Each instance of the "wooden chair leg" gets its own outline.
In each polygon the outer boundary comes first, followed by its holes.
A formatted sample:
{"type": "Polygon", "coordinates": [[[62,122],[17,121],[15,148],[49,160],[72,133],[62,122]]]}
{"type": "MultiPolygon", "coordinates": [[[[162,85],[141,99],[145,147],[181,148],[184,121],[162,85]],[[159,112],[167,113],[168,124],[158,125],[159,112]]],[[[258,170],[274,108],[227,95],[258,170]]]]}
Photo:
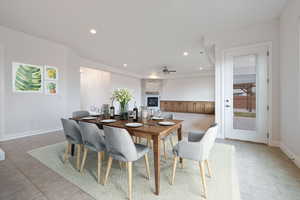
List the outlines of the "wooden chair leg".
{"type": "Polygon", "coordinates": [[[204,161],[203,161],[199,163],[201,177],[204,193],[204,198],[208,197],[207,196],[207,188],[206,184],[205,171],[204,161]]]}
{"type": "Polygon", "coordinates": [[[147,178],[149,181],[150,177],[150,171],[149,167],[148,154],[145,154],[144,158],[145,160],[146,170],[147,174],[147,178]]]}
{"type": "Polygon", "coordinates": [[[76,147],[77,154],[76,157],[77,162],[76,160],[76,166],[77,170],[80,170],[80,166],[81,162],[80,164],[81,160],[81,147],[82,145],[81,144],[77,144],[76,147]]]}
{"type": "Polygon", "coordinates": [[[172,173],[171,185],[173,185],[174,184],[175,176],[177,165],[178,157],[176,156],[174,156],[173,168],[172,173]]]}
{"type": "Polygon", "coordinates": [[[105,158],[105,152],[101,152],[102,155],[101,156],[102,162],[105,158]]]}
{"type": "Polygon", "coordinates": [[[64,162],[65,164],[68,159],[71,147],[71,144],[68,142],[66,147],[64,155],[64,160],[63,158],[64,162]]]}
{"type": "Polygon", "coordinates": [[[164,151],[164,157],[166,161],[167,159],[166,148],[166,144],[164,139],[163,141],[163,145],[164,151]]]}
{"type": "Polygon", "coordinates": [[[184,164],[183,160],[184,162],[183,158],[181,158],[182,160],[181,164],[180,162],[181,166],[180,164],[182,170],[184,168],[184,164]]]}
{"type": "Polygon", "coordinates": [[[80,172],[83,173],[83,169],[86,161],[88,150],[87,148],[84,148],[84,151],[81,165],[80,172]]]}
{"type": "Polygon", "coordinates": [[[112,163],[112,159],[113,160],[111,156],[109,156],[107,167],[106,173],[104,181],[104,186],[107,182],[108,178],[112,163]]]}
{"type": "Polygon", "coordinates": [[[147,137],[147,145],[150,149],[150,143],[151,141],[149,137],[147,137]]]}
{"type": "Polygon", "coordinates": [[[123,167],[123,164],[120,160],[119,163],[120,169],[124,168],[123,167]]]}
{"type": "Polygon", "coordinates": [[[211,178],[212,176],[212,171],[210,167],[209,161],[207,159],[205,162],[208,172],[209,177],[211,178]]]}
{"type": "Polygon", "coordinates": [[[147,137],[147,146],[152,149],[153,149],[151,137],[147,137]]]}
{"type": "Polygon", "coordinates": [[[132,162],[128,162],[127,164],[128,168],[128,196],[129,200],[132,200],[132,162]]]}
{"type": "Polygon", "coordinates": [[[171,135],[170,139],[170,143],[172,147],[172,150],[174,148],[173,137],[171,135]]]}
{"type": "Polygon", "coordinates": [[[98,156],[97,169],[97,181],[99,185],[101,181],[101,173],[102,159],[102,152],[98,152],[98,156]]]}
{"type": "Polygon", "coordinates": [[[138,142],[140,145],[141,141],[141,137],[138,137],[138,142]]]}

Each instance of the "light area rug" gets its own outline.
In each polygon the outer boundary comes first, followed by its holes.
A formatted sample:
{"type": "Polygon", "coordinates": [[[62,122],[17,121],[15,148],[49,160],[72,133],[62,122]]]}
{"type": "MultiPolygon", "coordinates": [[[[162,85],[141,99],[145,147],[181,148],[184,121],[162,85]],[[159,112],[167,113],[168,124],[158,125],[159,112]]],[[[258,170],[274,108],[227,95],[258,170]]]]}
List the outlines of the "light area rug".
{"type": "MultiPolygon", "coordinates": [[[[123,199],[127,199],[127,193],[128,189],[127,180],[127,168],[121,168],[118,162],[114,160],[110,173],[107,185],[97,184],[96,177],[96,162],[97,154],[91,151],[88,155],[84,173],[80,174],[75,168],[75,158],[71,158],[69,162],[63,165],[62,158],[67,143],[58,143],[29,151],[29,154],[60,175],[69,181],[74,184],[93,197],[98,200],[107,199],[112,200],[123,199]]],[[[198,163],[194,161],[184,160],[184,168],[177,167],[175,181],[174,185],[169,185],[172,168],[172,155],[169,151],[168,161],[161,157],[161,188],[159,197],[154,194],[154,174],[152,153],[150,153],[149,158],[151,174],[150,180],[145,179],[146,171],[143,158],[133,163],[133,199],[138,200],[151,200],[155,199],[164,200],[195,200],[204,199],[201,195],[203,194],[200,175],[200,171],[198,163]]],[[[240,195],[239,186],[234,157],[235,151],[234,147],[230,145],[216,143],[211,154],[211,165],[213,176],[206,178],[207,182],[208,194],[207,200],[240,200],[240,195]]],[[[107,156],[103,162],[101,174],[103,179],[106,170],[107,156]]]]}

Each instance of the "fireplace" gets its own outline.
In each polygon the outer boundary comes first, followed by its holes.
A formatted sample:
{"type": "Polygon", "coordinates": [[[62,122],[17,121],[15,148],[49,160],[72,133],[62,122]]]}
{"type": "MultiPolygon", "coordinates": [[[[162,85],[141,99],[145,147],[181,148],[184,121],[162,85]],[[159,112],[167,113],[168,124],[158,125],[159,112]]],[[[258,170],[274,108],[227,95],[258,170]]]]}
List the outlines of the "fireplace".
{"type": "Polygon", "coordinates": [[[160,102],[159,102],[160,100],[158,95],[150,95],[152,96],[148,95],[150,96],[146,96],[146,103],[147,107],[151,108],[155,108],[159,109],[160,105],[159,106],[160,102]]]}

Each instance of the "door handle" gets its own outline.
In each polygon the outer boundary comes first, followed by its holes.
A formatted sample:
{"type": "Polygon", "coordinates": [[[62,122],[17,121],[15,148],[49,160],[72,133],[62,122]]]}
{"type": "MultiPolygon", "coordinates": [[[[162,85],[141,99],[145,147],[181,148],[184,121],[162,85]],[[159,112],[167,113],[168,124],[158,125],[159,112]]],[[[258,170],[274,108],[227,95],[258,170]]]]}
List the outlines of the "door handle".
{"type": "Polygon", "coordinates": [[[226,108],[232,107],[229,105],[225,105],[226,108]]]}

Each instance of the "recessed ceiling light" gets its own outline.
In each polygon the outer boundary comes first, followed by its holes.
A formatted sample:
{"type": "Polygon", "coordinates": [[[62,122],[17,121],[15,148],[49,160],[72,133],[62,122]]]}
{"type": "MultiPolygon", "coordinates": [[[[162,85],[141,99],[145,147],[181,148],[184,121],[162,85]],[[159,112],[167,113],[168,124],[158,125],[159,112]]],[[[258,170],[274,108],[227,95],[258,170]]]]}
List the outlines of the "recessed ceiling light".
{"type": "Polygon", "coordinates": [[[92,29],[91,28],[90,33],[94,35],[95,34],[98,32],[94,29],[92,29]]]}
{"type": "Polygon", "coordinates": [[[183,52],[184,57],[185,56],[188,56],[190,54],[187,52],[183,52]]]}
{"type": "Polygon", "coordinates": [[[123,67],[127,67],[127,64],[123,64],[123,67]]]}
{"type": "Polygon", "coordinates": [[[203,70],[203,67],[198,68],[201,70],[203,70]]]}

